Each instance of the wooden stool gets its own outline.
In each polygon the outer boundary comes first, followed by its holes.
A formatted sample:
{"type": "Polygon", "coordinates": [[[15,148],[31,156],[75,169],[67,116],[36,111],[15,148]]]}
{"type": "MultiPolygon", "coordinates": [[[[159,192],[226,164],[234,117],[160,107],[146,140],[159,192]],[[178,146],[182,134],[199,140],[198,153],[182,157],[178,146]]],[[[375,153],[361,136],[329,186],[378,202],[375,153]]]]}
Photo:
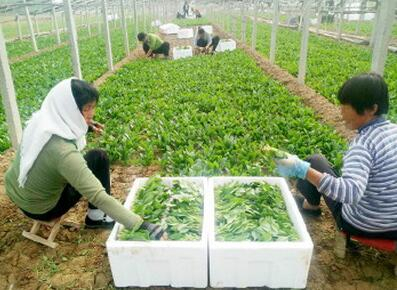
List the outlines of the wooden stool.
{"type": "MultiPolygon", "coordinates": [[[[351,235],[346,233],[342,231],[337,231],[335,237],[335,255],[340,258],[344,258],[346,254],[346,248],[347,244],[351,242],[352,240],[364,245],[383,251],[395,253],[397,252],[397,241],[388,239],[369,238],[365,237],[351,235]]],[[[397,276],[397,265],[395,265],[394,270],[395,275],[397,276]]]]}
{"type": "Polygon", "coordinates": [[[55,219],[51,221],[44,221],[32,219],[33,220],[33,224],[29,232],[25,231],[22,232],[22,235],[27,238],[31,240],[47,246],[52,248],[56,248],[58,245],[54,240],[61,226],[61,223],[63,219],[63,215],[62,217],[55,219]],[[41,225],[46,225],[52,227],[51,231],[47,239],[44,238],[38,235],[37,234],[38,231],[41,225]]]}

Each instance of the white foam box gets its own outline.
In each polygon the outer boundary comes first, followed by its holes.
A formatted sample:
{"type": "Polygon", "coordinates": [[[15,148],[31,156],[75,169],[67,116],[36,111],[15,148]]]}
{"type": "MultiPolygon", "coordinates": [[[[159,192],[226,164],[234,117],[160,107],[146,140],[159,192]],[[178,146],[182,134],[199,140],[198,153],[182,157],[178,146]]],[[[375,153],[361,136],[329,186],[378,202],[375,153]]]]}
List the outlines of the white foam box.
{"type": "Polygon", "coordinates": [[[236,287],[240,288],[249,287],[296,288],[305,288],[312,254],[313,246],[312,242],[300,213],[284,178],[274,177],[215,177],[209,179],[210,210],[209,249],[209,265],[210,285],[215,288],[230,287],[236,287]],[[214,188],[233,181],[247,183],[255,181],[263,181],[273,185],[277,185],[281,190],[289,216],[299,236],[299,241],[289,241],[253,242],[249,241],[235,242],[216,241],[215,236],[216,230],[214,188]]]}
{"type": "MultiPolygon", "coordinates": [[[[207,194],[207,179],[200,177],[163,177],[163,182],[170,185],[174,179],[183,182],[194,183],[203,195],[203,209],[202,232],[201,240],[197,241],[124,241],[116,239],[122,225],[116,223],[106,243],[107,250],[112,274],[115,286],[120,287],[136,286],[138,287],[161,286],[205,288],[208,283],[208,251],[207,247],[208,239],[208,213],[207,215],[209,200],[207,194]]],[[[130,209],[137,193],[140,188],[145,185],[148,178],[137,178],[134,183],[124,205],[126,208],[130,209]]]]}
{"type": "Polygon", "coordinates": [[[216,51],[220,52],[227,51],[231,51],[236,49],[236,42],[232,39],[221,39],[216,49],[216,51]]]}
{"type": "Polygon", "coordinates": [[[193,54],[192,46],[186,46],[184,47],[174,47],[173,50],[173,59],[177,59],[182,58],[191,57],[193,54]]]}
{"type": "Polygon", "coordinates": [[[205,31],[210,34],[214,33],[213,32],[213,28],[212,25],[204,25],[200,27],[204,29],[204,31],[205,31]]]}
{"type": "Polygon", "coordinates": [[[179,39],[186,39],[193,38],[193,28],[182,28],[178,30],[177,37],[179,39]]]}

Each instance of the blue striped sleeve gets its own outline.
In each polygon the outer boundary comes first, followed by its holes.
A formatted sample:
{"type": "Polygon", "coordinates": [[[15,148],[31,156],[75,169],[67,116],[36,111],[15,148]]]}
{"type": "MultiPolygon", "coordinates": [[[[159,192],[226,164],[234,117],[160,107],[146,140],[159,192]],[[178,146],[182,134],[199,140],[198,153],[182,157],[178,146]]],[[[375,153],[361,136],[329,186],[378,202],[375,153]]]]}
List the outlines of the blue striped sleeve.
{"type": "Polygon", "coordinates": [[[341,203],[354,204],[358,202],[362,197],[366,189],[370,171],[371,170],[373,158],[367,148],[359,144],[356,144],[351,147],[344,157],[344,165],[342,169],[342,176],[337,178],[325,173],[318,187],[319,192],[323,193],[330,198],[341,203]]]}

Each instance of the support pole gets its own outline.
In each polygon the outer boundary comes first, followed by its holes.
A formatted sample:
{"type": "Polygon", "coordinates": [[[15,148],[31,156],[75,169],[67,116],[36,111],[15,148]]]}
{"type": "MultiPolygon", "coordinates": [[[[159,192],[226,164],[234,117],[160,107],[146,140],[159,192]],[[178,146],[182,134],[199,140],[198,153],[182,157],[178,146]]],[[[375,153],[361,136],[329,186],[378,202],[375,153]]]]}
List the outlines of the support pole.
{"type": "Polygon", "coordinates": [[[9,136],[10,136],[13,148],[17,149],[21,141],[22,137],[22,128],[18,109],[16,99],[15,91],[8,59],[5,40],[3,34],[1,24],[0,26],[0,94],[1,92],[8,128],[9,136]]]}
{"type": "Polygon", "coordinates": [[[54,25],[54,27],[56,35],[56,39],[57,45],[60,45],[61,41],[60,34],[57,21],[56,17],[56,13],[54,5],[52,8],[52,14],[54,25]]]}
{"type": "Polygon", "coordinates": [[[35,23],[37,36],[39,36],[40,32],[40,31],[37,18],[37,14],[35,14],[34,17],[34,21],[35,23]]]}
{"type": "Polygon", "coordinates": [[[16,17],[17,27],[17,31],[19,40],[22,40],[21,23],[20,25],[20,15],[17,14],[16,17]]]}
{"type": "Polygon", "coordinates": [[[71,0],[64,0],[64,4],[65,16],[67,23],[69,33],[71,52],[73,68],[74,76],[79,79],[82,79],[81,66],[80,67],[79,52],[77,39],[77,35],[71,4],[71,0]]]}
{"type": "Polygon", "coordinates": [[[104,26],[104,32],[106,48],[107,57],[108,69],[111,71],[115,70],[114,69],[113,65],[112,52],[111,41],[110,37],[109,26],[107,18],[107,5],[106,0],[102,0],[102,7],[104,26]]]}
{"type": "Polygon", "coordinates": [[[124,39],[124,44],[125,52],[126,56],[128,56],[130,51],[129,46],[128,33],[127,28],[127,24],[125,14],[125,9],[124,11],[125,6],[124,4],[124,0],[120,0],[121,13],[122,21],[122,27],[124,39]]]}
{"type": "MultiPolygon", "coordinates": [[[[28,6],[25,6],[25,12],[31,37],[33,49],[36,52],[38,52],[38,50],[35,35],[32,22],[29,11],[28,6]]],[[[24,3],[26,3],[26,0],[24,0],[24,3]]]]}
{"type": "Polygon", "coordinates": [[[91,38],[92,33],[91,35],[91,32],[90,19],[88,5],[86,4],[85,8],[86,22],[88,33],[88,34],[91,38]]]}
{"type": "Polygon", "coordinates": [[[310,9],[312,0],[304,0],[303,11],[303,28],[301,42],[300,56],[299,63],[298,81],[299,83],[304,84],[304,83],[306,72],[307,57],[308,47],[309,33],[310,9]]]}
{"type": "Polygon", "coordinates": [[[136,39],[136,35],[140,32],[138,31],[139,29],[138,23],[137,12],[137,8],[136,1],[138,0],[133,0],[133,8],[134,20],[135,32],[134,30],[135,37],[136,39]]]}
{"type": "Polygon", "coordinates": [[[377,41],[374,44],[372,56],[371,70],[383,76],[388,49],[388,45],[390,40],[395,11],[397,5],[397,1],[393,0],[383,0],[380,4],[380,15],[378,16],[379,22],[376,28],[377,41]]]}
{"type": "Polygon", "coordinates": [[[275,63],[276,49],[277,30],[279,22],[279,0],[274,0],[273,5],[274,10],[273,13],[273,19],[271,36],[270,51],[270,62],[274,64],[275,63]]]}
{"type": "Polygon", "coordinates": [[[242,35],[242,41],[245,45],[246,41],[246,22],[245,9],[245,5],[244,1],[242,1],[241,5],[241,19],[242,35]]]}
{"type": "Polygon", "coordinates": [[[252,32],[251,43],[251,48],[255,50],[256,48],[257,29],[257,2],[259,1],[255,0],[254,1],[254,16],[252,32]]]}

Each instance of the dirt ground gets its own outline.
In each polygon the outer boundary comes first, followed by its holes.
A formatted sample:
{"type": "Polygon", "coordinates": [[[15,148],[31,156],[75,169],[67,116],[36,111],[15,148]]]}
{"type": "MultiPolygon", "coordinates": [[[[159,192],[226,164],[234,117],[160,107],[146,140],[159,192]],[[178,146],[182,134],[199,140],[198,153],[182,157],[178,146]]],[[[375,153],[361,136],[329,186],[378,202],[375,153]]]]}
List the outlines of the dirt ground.
{"type": "MultiPolygon", "coordinates": [[[[4,174],[15,153],[11,150],[0,156],[0,289],[115,289],[113,282],[106,252],[105,243],[110,231],[62,228],[56,239],[59,244],[58,248],[54,250],[35,243],[22,237],[22,230],[28,230],[32,223],[9,201],[4,191],[4,174]]],[[[314,250],[306,289],[315,290],[341,289],[346,290],[388,290],[397,289],[397,281],[393,272],[393,263],[394,256],[388,253],[383,253],[361,246],[349,248],[345,259],[341,260],[335,257],[333,251],[335,227],[328,210],[323,205],[323,213],[321,217],[313,218],[304,218],[314,244],[314,250]]],[[[250,52],[265,72],[277,78],[291,90],[298,95],[321,116],[321,120],[334,125],[343,136],[350,138],[353,133],[348,131],[344,131],[337,109],[307,87],[298,85],[295,79],[284,71],[272,66],[258,54],[250,52]]],[[[123,203],[135,177],[150,176],[159,170],[155,167],[142,168],[138,167],[113,165],[111,169],[112,194],[123,203]]],[[[67,219],[78,223],[83,224],[87,205],[87,201],[82,201],[69,213],[67,219]]],[[[177,42],[174,37],[166,37],[173,45],[189,45],[191,41],[182,40],[177,42]]],[[[168,289],[165,287],[157,287],[154,289],[168,289]]],[[[139,55],[138,51],[134,52],[134,56],[139,55]]]]}

